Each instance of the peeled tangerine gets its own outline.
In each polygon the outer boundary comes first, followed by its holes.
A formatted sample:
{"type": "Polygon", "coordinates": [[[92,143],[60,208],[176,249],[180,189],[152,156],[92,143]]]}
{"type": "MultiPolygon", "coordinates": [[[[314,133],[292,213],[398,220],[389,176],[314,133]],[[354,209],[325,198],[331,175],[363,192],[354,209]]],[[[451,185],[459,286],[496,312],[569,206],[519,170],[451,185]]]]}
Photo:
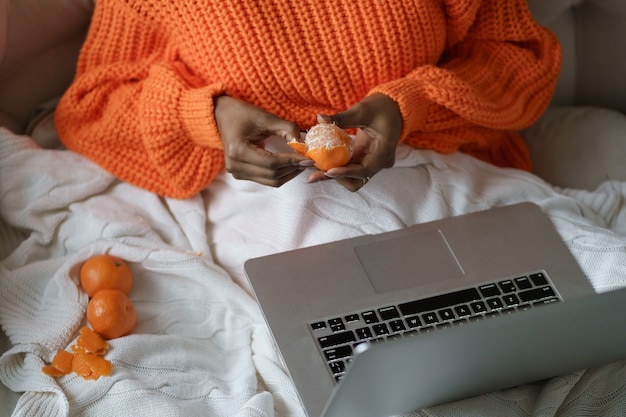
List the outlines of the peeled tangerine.
{"type": "Polygon", "coordinates": [[[313,160],[318,168],[324,172],[334,167],[342,166],[348,163],[351,157],[352,145],[352,138],[342,129],[336,125],[331,123],[322,123],[314,126],[308,131],[303,142],[296,141],[296,140],[288,142],[288,145],[295,150],[313,160]]]}

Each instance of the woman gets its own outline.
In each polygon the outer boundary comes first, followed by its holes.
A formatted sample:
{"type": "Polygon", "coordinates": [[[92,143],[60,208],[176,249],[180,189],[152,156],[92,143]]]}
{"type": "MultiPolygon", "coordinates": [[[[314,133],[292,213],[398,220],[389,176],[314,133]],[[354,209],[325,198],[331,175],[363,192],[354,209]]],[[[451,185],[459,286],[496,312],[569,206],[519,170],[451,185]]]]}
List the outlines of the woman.
{"type": "Polygon", "coordinates": [[[347,166],[310,174],[309,181],[333,178],[352,191],[360,189],[377,172],[392,165],[398,142],[447,153],[459,150],[498,165],[530,169],[529,154],[516,132],[534,122],[549,103],[559,71],[560,51],[556,37],[533,21],[524,0],[363,0],[310,1],[268,0],[243,1],[110,0],[97,2],[91,28],[79,59],[76,79],[58,106],[56,120],[61,139],[68,147],[86,155],[122,179],[163,195],[186,199],[206,187],[224,166],[236,177],[278,187],[296,176],[312,163],[297,153],[271,153],[263,149],[263,141],[274,134],[290,140],[317,122],[333,122],[344,128],[356,128],[356,143],[351,162],[347,166]]]}

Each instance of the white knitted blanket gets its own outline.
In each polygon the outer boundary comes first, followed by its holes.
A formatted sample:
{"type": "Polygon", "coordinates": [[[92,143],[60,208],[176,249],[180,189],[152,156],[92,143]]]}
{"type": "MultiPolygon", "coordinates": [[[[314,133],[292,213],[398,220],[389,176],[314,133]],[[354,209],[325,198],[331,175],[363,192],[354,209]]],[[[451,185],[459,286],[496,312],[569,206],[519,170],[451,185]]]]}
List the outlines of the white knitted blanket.
{"type": "MultiPolygon", "coordinates": [[[[251,257],[356,235],[396,229],[416,223],[522,201],[534,201],[551,217],[562,237],[598,292],[626,286],[626,183],[607,182],[593,192],[555,189],[532,175],[515,170],[498,169],[459,154],[445,156],[400,147],[396,166],[377,174],[361,192],[350,193],[332,181],[309,185],[304,174],[278,190],[236,180],[224,173],[202,195],[183,201],[162,198],[119,181],[72,151],[41,149],[30,138],[15,136],[0,127],[0,324],[6,336],[0,346],[1,416],[243,416],[258,417],[303,416],[296,392],[287,376],[243,276],[242,263],[251,257]],[[107,357],[113,364],[113,375],[88,382],[73,374],[55,380],[42,374],[41,367],[57,350],[71,345],[83,320],[88,297],[77,286],[78,268],[86,258],[105,251],[129,261],[136,280],[131,295],[140,319],[133,335],[113,340],[107,357]]],[[[416,416],[489,416],[626,415],[626,367],[623,362],[559,377],[541,384],[524,386],[412,413],[416,416]]]]}

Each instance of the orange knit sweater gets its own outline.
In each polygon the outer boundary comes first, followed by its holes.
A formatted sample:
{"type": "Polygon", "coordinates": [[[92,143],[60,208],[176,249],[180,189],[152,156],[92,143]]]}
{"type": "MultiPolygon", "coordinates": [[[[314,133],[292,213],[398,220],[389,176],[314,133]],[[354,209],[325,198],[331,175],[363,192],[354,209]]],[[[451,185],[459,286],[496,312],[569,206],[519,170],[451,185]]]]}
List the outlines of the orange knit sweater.
{"type": "Polygon", "coordinates": [[[413,146],[445,152],[460,150],[499,165],[529,169],[529,156],[520,138],[514,132],[531,124],[547,106],[552,95],[560,65],[560,48],[554,36],[533,21],[524,0],[261,0],[109,0],[97,2],[90,31],[79,60],[76,79],[59,104],[56,122],[62,141],[70,148],[87,156],[122,179],[160,194],[180,198],[191,196],[207,186],[224,165],[222,145],[214,117],[213,98],[224,93],[247,101],[298,125],[304,130],[314,124],[317,113],[332,114],[346,109],[371,93],[385,93],[398,103],[404,119],[402,140],[413,146]]]}

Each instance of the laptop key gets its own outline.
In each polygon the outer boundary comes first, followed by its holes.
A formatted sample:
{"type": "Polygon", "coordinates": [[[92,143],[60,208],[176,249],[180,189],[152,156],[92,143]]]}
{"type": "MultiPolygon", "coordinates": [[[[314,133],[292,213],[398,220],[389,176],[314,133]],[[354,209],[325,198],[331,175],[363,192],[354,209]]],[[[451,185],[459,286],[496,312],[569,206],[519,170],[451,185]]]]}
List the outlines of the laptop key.
{"type": "Polygon", "coordinates": [[[441,319],[445,321],[446,320],[451,320],[455,318],[454,314],[452,310],[452,309],[447,308],[449,309],[444,309],[439,311],[438,313],[441,319]]]}
{"type": "Polygon", "coordinates": [[[343,320],[339,318],[334,318],[336,319],[330,319],[328,322],[331,329],[334,332],[342,331],[346,329],[343,320]]]}
{"type": "Polygon", "coordinates": [[[524,276],[525,277],[519,277],[514,280],[517,286],[520,290],[524,290],[532,288],[532,284],[528,277],[524,276]]]}
{"type": "Polygon", "coordinates": [[[346,331],[344,332],[337,333],[327,336],[319,337],[318,341],[321,347],[324,348],[350,343],[356,341],[356,337],[352,331],[346,331]]]}
{"type": "Polygon", "coordinates": [[[515,285],[512,280],[507,280],[499,282],[499,286],[503,293],[510,293],[516,291],[517,289],[515,285]]]}
{"type": "Polygon", "coordinates": [[[390,328],[392,332],[400,332],[406,330],[406,328],[403,322],[404,321],[397,319],[399,320],[394,320],[388,323],[390,328]]]}
{"type": "Polygon", "coordinates": [[[336,362],[332,362],[329,364],[331,371],[333,375],[337,375],[345,372],[346,368],[345,363],[342,361],[338,361],[336,362]]]}
{"type": "Polygon", "coordinates": [[[310,325],[312,330],[318,330],[325,329],[326,327],[326,322],[322,321],[317,322],[313,323],[310,325]]]}
{"type": "Polygon", "coordinates": [[[454,308],[455,311],[458,317],[462,317],[469,316],[471,313],[469,307],[466,305],[462,305],[454,308]]]}
{"type": "Polygon", "coordinates": [[[433,324],[438,322],[439,320],[434,312],[430,312],[432,313],[427,313],[422,315],[422,318],[426,324],[433,324]]]}
{"type": "Polygon", "coordinates": [[[358,321],[359,321],[359,315],[357,314],[350,314],[346,316],[345,317],[345,321],[348,323],[352,323],[358,321]]]}
{"type": "Polygon", "coordinates": [[[480,292],[485,298],[500,295],[501,293],[496,284],[491,283],[493,284],[488,284],[480,286],[479,288],[480,292]]]}
{"type": "Polygon", "coordinates": [[[543,273],[535,273],[537,274],[532,274],[531,273],[530,278],[533,282],[535,286],[543,286],[548,284],[548,283],[547,279],[543,273]]]}
{"type": "Polygon", "coordinates": [[[370,310],[372,311],[367,311],[362,313],[361,315],[363,319],[366,324],[370,324],[379,322],[379,320],[375,312],[376,311],[370,310]]]}
{"type": "Polygon", "coordinates": [[[502,298],[504,302],[507,306],[512,306],[518,304],[520,302],[518,298],[515,294],[506,294],[508,295],[504,295],[502,298]]]}
{"type": "Polygon", "coordinates": [[[487,309],[485,303],[481,301],[476,301],[478,302],[471,303],[470,306],[473,312],[476,314],[482,313],[487,311],[487,309]]]}
{"type": "Polygon", "coordinates": [[[390,332],[386,324],[384,323],[380,323],[372,326],[372,329],[375,335],[380,336],[389,334],[390,332]]]}
{"type": "Polygon", "coordinates": [[[351,345],[345,345],[341,346],[324,350],[324,354],[328,362],[329,361],[339,359],[343,359],[343,358],[351,356],[353,352],[351,345]]]}
{"type": "Polygon", "coordinates": [[[416,328],[422,326],[421,320],[416,316],[412,316],[414,317],[409,317],[405,320],[408,327],[411,328],[416,328]]]}
{"type": "Polygon", "coordinates": [[[361,328],[355,330],[355,331],[359,340],[361,340],[368,339],[373,337],[373,334],[370,328],[366,327],[361,328]]]}
{"type": "Polygon", "coordinates": [[[503,308],[503,304],[501,300],[499,298],[495,297],[487,300],[487,305],[493,310],[503,308]]]}
{"type": "Polygon", "coordinates": [[[520,292],[519,295],[520,299],[524,302],[530,302],[537,301],[541,299],[553,297],[555,296],[553,289],[549,286],[545,286],[543,287],[537,288],[520,292]]]}
{"type": "Polygon", "coordinates": [[[550,304],[554,302],[558,302],[560,301],[559,299],[555,297],[551,297],[551,298],[544,299],[533,303],[532,306],[541,305],[550,304]]]}
{"type": "Polygon", "coordinates": [[[380,316],[383,321],[385,321],[393,319],[400,317],[400,315],[398,311],[395,306],[390,306],[388,307],[380,308],[378,311],[380,316]]]}
{"type": "Polygon", "coordinates": [[[406,316],[418,314],[429,311],[442,309],[443,308],[453,307],[453,306],[479,300],[481,298],[477,288],[469,288],[462,290],[456,291],[449,293],[426,298],[405,303],[399,304],[398,306],[402,314],[406,316]]]}

